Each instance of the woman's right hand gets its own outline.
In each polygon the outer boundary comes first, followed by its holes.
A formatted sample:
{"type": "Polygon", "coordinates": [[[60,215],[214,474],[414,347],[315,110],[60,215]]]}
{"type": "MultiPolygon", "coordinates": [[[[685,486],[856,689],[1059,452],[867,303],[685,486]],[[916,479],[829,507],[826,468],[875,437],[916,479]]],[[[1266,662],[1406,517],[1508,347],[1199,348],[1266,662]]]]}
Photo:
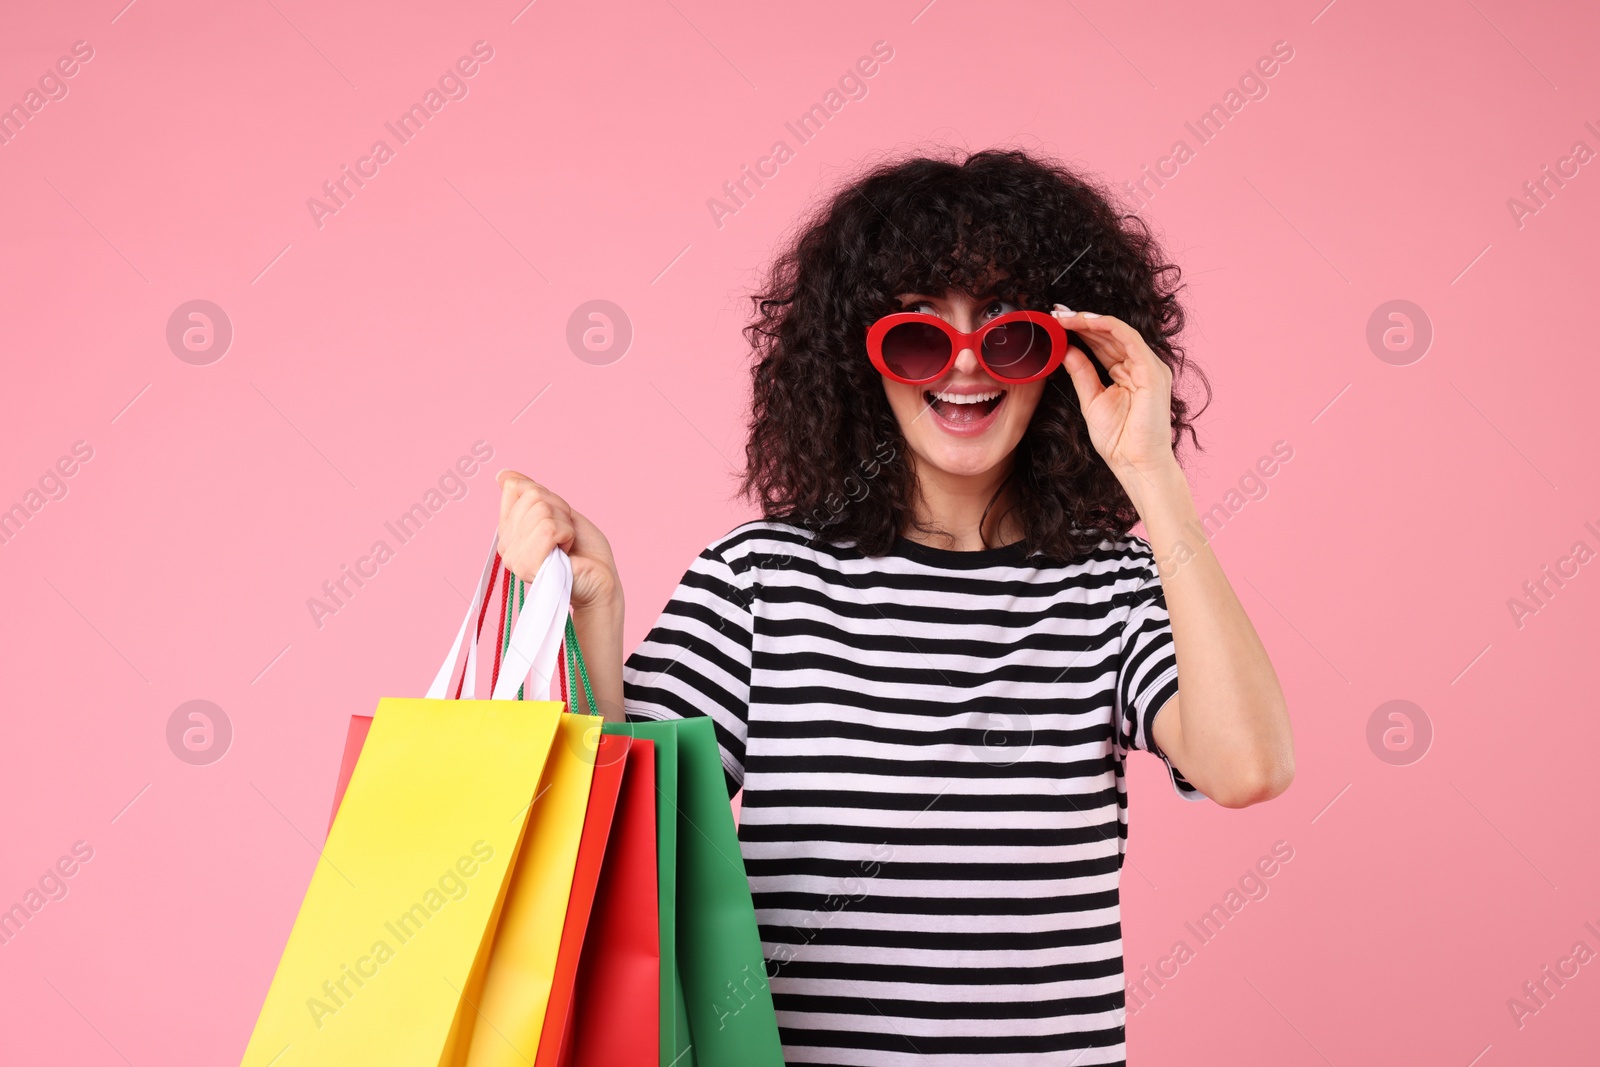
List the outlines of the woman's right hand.
{"type": "Polygon", "coordinates": [[[499,548],[504,564],[523,581],[531,581],[552,548],[559,545],[569,556],[573,573],[571,601],[574,614],[595,608],[613,609],[621,606],[622,590],[610,544],[598,528],[553,492],[515,470],[498,471],[496,479],[502,489],[499,528],[499,548]]]}

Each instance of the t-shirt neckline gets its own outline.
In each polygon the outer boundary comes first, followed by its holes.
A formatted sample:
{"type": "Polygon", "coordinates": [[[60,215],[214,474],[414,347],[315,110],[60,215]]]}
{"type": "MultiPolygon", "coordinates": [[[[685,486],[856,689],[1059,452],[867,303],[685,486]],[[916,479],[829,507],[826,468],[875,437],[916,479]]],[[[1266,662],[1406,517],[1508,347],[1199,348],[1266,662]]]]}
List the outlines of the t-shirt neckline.
{"type": "Polygon", "coordinates": [[[967,568],[1009,563],[1020,563],[1026,560],[1025,541],[1020,540],[1007,545],[975,550],[963,550],[940,548],[913,541],[903,536],[896,536],[891,554],[936,566],[962,568],[967,568]]]}

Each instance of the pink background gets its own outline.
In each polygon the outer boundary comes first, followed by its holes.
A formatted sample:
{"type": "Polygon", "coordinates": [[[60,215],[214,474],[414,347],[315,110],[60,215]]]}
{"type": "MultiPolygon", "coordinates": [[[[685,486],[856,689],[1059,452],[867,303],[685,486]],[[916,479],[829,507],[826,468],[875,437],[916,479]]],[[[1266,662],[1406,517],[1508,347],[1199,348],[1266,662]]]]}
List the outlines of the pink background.
{"type": "Polygon", "coordinates": [[[17,504],[80,439],[94,454],[0,551],[6,683],[0,907],[18,900],[78,840],[94,855],[0,953],[0,1058],[9,1063],[233,1063],[242,1053],[321,843],[347,719],[386,695],[421,694],[449,643],[495,518],[494,469],[515,465],[552,485],[610,534],[626,581],[631,649],[696,550],[752,513],[730,495],[743,440],[746,291],[798,214],[876,153],[925,145],[1023,145],[1126,181],[1184,137],[1196,153],[1142,208],[1189,279],[1190,349],[1217,385],[1191,478],[1205,511],[1281,439],[1295,453],[1213,542],[1279,668],[1296,726],[1299,776],[1281,800],[1241,812],[1179,801],[1152,759],[1135,761],[1124,923],[1130,978],[1184,938],[1196,953],[1128,1019],[1133,1061],[1294,1065],[1571,1063],[1594,1056],[1600,962],[1590,962],[1519,1029],[1506,1002],[1600,926],[1593,658],[1600,566],[1589,562],[1519,628],[1506,602],[1580,540],[1600,551],[1600,484],[1590,432],[1599,373],[1582,323],[1594,307],[1600,164],[1589,163],[1520,227],[1506,203],[1581,140],[1600,150],[1595,11],[1575,3],[1268,4],[812,4],[782,14],[733,3],[353,5],[112,1],[11,7],[0,43],[0,104],[19,100],[79,39],[95,54],[0,152],[4,204],[0,508],[17,504]],[[305,204],[480,39],[494,49],[467,87],[320,229],[305,204]],[[478,439],[494,459],[336,614],[315,625],[305,601],[358,557],[478,439]],[[202,367],[178,360],[164,338],[169,315],[193,298],[221,305],[236,333],[223,359],[202,367]],[[1379,360],[1365,338],[1369,315],[1394,298],[1419,304],[1435,330],[1426,356],[1403,367],[1379,360]],[[167,718],[192,698],[219,704],[235,730],[224,759],[195,767],[168,750],[167,718]],[[1390,766],[1368,748],[1367,719],[1393,698],[1417,703],[1435,732],[1424,760],[1390,766]],[[624,308],[635,337],[621,360],[593,366],[568,349],[567,318],[593,298],[624,308]],[[1209,945],[1186,930],[1278,840],[1295,855],[1209,945]],[[880,39],[894,54],[809,145],[784,130],[880,39]],[[1294,54],[1210,144],[1185,129],[1279,41],[1294,54]],[[796,156],[719,229],[706,202],[782,137],[796,156]]]}

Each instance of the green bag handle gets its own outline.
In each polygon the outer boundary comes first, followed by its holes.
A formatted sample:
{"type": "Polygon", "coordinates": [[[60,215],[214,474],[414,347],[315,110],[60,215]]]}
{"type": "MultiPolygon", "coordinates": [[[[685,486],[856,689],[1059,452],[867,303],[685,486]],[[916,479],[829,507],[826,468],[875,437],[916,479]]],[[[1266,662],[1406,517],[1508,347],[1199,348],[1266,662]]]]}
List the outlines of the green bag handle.
{"type": "Polygon", "coordinates": [[[567,650],[567,662],[569,677],[571,677],[575,662],[577,675],[581,681],[590,714],[600,714],[594,696],[589,678],[579,645],[572,617],[569,613],[566,623],[564,646],[567,650]]]}

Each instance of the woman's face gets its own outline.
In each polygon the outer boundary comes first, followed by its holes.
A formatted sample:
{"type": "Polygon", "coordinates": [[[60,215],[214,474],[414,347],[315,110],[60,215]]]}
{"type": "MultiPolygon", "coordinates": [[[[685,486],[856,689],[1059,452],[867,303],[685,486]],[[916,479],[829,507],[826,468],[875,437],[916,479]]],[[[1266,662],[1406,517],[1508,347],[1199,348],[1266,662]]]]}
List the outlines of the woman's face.
{"type": "MultiPolygon", "coordinates": [[[[946,375],[926,385],[910,385],[883,378],[885,393],[910,450],[920,462],[952,476],[980,476],[1002,469],[1021,439],[1042,396],[1045,379],[1018,385],[999,382],[985,373],[972,348],[964,348],[946,375]]],[[[939,296],[916,293],[900,294],[901,310],[937,314],[962,332],[971,332],[990,319],[1018,309],[993,297],[975,299],[953,290],[939,296]]]]}

